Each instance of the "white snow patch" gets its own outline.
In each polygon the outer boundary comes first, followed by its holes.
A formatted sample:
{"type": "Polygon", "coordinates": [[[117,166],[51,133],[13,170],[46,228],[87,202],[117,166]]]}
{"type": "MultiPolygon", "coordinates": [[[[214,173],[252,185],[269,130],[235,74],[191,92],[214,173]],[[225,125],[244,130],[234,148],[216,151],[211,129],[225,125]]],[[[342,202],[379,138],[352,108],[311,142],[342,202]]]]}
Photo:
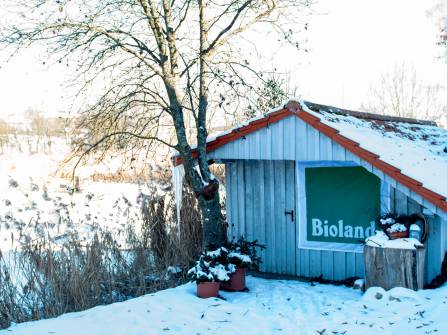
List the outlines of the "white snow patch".
{"type": "Polygon", "coordinates": [[[380,288],[371,288],[363,295],[357,290],[340,286],[325,285],[283,280],[270,280],[248,277],[246,282],[251,291],[238,293],[219,292],[226,300],[216,298],[202,299],[196,297],[196,285],[191,283],[124,302],[106,306],[100,306],[81,312],[66,314],[57,318],[31,322],[15,325],[6,330],[0,331],[0,335],[92,335],[105,334],[109,335],[196,334],[301,334],[349,334],[366,335],[389,334],[446,334],[447,290],[445,286],[435,290],[423,290],[416,292],[400,288],[393,289],[388,292],[380,288]]]}
{"type": "Polygon", "coordinates": [[[406,229],[405,225],[398,223],[396,223],[391,226],[391,227],[386,230],[391,233],[392,232],[403,232],[407,231],[407,227],[406,229]]]}
{"type": "Polygon", "coordinates": [[[250,264],[252,261],[250,257],[251,256],[245,255],[247,254],[242,254],[238,252],[231,252],[228,254],[228,258],[236,258],[240,260],[242,262],[248,264],[250,264]]]}
{"type": "Polygon", "coordinates": [[[415,249],[418,247],[422,247],[423,245],[421,242],[414,238],[402,238],[391,240],[388,237],[383,231],[376,231],[376,234],[372,236],[367,238],[365,241],[368,246],[385,248],[408,249],[415,249]]]}

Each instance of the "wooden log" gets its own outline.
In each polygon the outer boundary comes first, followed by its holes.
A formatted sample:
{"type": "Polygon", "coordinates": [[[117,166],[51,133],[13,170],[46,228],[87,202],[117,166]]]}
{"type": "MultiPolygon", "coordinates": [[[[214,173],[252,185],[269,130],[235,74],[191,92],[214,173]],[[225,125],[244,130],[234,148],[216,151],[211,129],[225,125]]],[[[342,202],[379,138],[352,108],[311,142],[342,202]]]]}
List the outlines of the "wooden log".
{"type": "Polygon", "coordinates": [[[425,255],[425,248],[421,247],[414,249],[400,249],[375,247],[366,245],[364,248],[365,272],[365,289],[375,286],[378,286],[388,290],[395,287],[401,287],[418,290],[423,288],[425,255]]]}

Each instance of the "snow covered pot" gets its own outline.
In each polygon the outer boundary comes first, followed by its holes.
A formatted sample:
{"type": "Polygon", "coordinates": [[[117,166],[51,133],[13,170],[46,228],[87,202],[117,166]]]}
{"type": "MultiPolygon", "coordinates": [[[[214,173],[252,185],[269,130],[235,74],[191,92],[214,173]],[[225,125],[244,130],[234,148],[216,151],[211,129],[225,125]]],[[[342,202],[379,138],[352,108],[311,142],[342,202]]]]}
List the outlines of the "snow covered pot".
{"type": "Polygon", "coordinates": [[[247,255],[236,251],[232,251],[228,253],[228,260],[229,266],[234,266],[235,270],[230,276],[230,281],[228,282],[221,283],[221,289],[229,291],[243,291],[246,287],[246,272],[247,268],[249,268],[252,263],[251,258],[247,255]]]}
{"type": "Polygon", "coordinates": [[[197,296],[202,298],[217,297],[221,283],[229,282],[231,273],[236,271],[235,267],[229,264],[222,264],[221,261],[226,259],[226,254],[229,252],[224,248],[220,248],[216,250],[207,252],[202,254],[194,266],[188,272],[188,276],[191,281],[195,281],[197,284],[197,296]]]}

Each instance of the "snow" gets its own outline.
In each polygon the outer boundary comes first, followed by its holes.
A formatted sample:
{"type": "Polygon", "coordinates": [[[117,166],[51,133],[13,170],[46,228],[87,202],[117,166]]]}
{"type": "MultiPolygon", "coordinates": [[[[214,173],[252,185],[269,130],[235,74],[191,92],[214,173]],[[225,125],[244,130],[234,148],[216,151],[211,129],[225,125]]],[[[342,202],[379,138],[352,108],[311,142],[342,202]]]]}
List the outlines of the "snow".
{"type": "Polygon", "coordinates": [[[196,285],[191,283],[124,302],[106,306],[101,306],[85,311],[63,315],[57,318],[31,322],[15,325],[6,330],[0,331],[0,335],[96,335],[205,334],[298,334],[302,335],[311,334],[333,335],[342,334],[374,335],[379,334],[447,334],[447,322],[445,318],[447,311],[447,286],[434,290],[424,290],[416,292],[398,287],[386,292],[380,288],[370,288],[363,296],[360,291],[340,286],[313,284],[290,280],[270,280],[248,277],[247,282],[250,291],[237,293],[219,292],[225,300],[216,298],[202,299],[196,297],[196,285]]]}
{"type": "Polygon", "coordinates": [[[388,248],[403,249],[415,249],[424,245],[415,238],[402,238],[391,240],[388,237],[383,231],[377,231],[375,235],[368,237],[365,241],[366,245],[374,247],[388,248]]]}
{"type": "Polygon", "coordinates": [[[250,264],[252,261],[249,255],[242,254],[238,252],[231,252],[228,254],[228,258],[236,258],[240,260],[242,262],[248,264],[250,264]]]}
{"type": "Polygon", "coordinates": [[[394,232],[403,232],[407,231],[407,227],[406,229],[405,225],[399,223],[395,223],[390,227],[386,230],[391,233],[394,232]]]}
{"type": "Polygon", "coordinates": [[[338,130],[341,135],[359,143],[361,147],[378,155],[384,161],[400,169],[402,173],[423,183],[425,187],[444,196],[447,196],[447,178],[444,177],[447,170],[447,154],[444,149],[447,145],[447,130],[438,126],[395,122],[376,122],[338,113],[332,113],[324,111],[315,112],[307,107],[304,102],[300,102],[304,110],[309,113],[320,118],[323,123],[338,130]]]}
{"type": "Polygon", "coordinates": [[[380,223],[383,225],[394,224],[395,222],[395,220],[394,219],[390,217],[391,218],[381,219],[380,218],[380,223]]]}
{"type": "Polygon", "coordinates": [[[357,279],[354,281],[353,288],[355,289],[364,290],[365,284],[365,280],[363,279],[357,279]]]}
{"type": "MultiPolygon", "coordinates": [[[[54,138],[51,152],[44,152],[35,146],[38,140],[32,136],[12,142],[10,146],[1,147],[0,158],[0,250],[4,252],[20,248],[21,243],[28,239],[43,237],[48,237],[56,243],[61,242],[72,233],[78,234],[81,240],[89,240],[100,229],[106,229],[116,233],[124,239],[125,234],[119,234],[127,223],[136,223],[141,222],[141,204],[142,196],[156,197],[164,193],[160,185],[105,182],[95,182],[85,178],[81,182],[81,192],[73,193],[70,182],[54,174],[57,170],[60,162],[65,156],[67,152],[67,146],[62,139],[54,138]]],[[[106,165],[112,166],[112,170],[106,170],[104,165],[86,167],[83,171],[83,175],[100,171],[112,174],[117,161],[113,160],[106,165]]]]}
{"type": "Polygon", "coordinates": [[[207,250],[206,255],[214,259],[220,257],[222,253],[222,252],[227,253],[228,251],[225,247],[221,247],[217,249],[212,251],[208,251],[207,250]]]}
{"type": "Polygon", "coordinates": [[[217,281],[224,282],[229,281],[230,279],[229,275],[228,277],[228,272],[224,265],[220,264],[218,264],[210,268],[210,271],[217,280],[217,281]]]}
{"type": "Polygon", "coordinates": [[[203,185],[206,186],[209,184],[209,183],[205,181],[202,175],[199,165],[195,165],[194,168],[194,169],[200,178],[203,185]]]}
{"type": "Polygon", "coordinates": [[[103,183],[91,182],[83,184],[83,192],[71,194],[64,189],[57,189],[57,181],[54,180],[50,183],[37,183],[39,189],[32,192],[32,187],[29,182],[25,184],[19,184],[19,188],[10,188],[5,181],[0,178],[0,249],[4,251],[16,248],[26,239],[47,236],[55,241],[60,240],[72,233],[77,232],[81,239],[88,240],[94,235],[98,228],[108,229],[118,233],[124,229],[124,224],[131,222],[140,222],[141,216],[141,207],[138,202],[140,193],[148,194],[149,190],[144,186],[140,186],[133,184],[103,183]],[[49,189],[45,193],[45,187],[49,189]]]}

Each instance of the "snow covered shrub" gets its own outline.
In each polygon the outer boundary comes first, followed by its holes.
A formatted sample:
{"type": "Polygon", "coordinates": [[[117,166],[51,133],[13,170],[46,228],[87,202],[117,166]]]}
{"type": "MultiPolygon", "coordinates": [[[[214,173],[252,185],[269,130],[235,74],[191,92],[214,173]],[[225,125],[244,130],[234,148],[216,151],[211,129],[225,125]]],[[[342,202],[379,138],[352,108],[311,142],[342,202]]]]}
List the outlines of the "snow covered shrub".
{"type": "Polygon", "coordinates": [[[228,258],[229,262],[233,264],[238,268],[248,268],[252,265],[252,261],[250,257],[250,256],[241,253],[236,251],[233,251],[228,254],[228,258]]]}
{"type": "Polygon", "coordinates": [[[189,270],[187,274],[190,281],[195,281],[196,283],[207,282],[229,282],[231,274],[236,271],[236,266],[228,262],[228,249],[222,247],[215,250],[202,253],[199,259],[193,267],[189,270]]]}
{"type": "Polygon", "coordinates": [[[205,282],[221,282],[223,283],[231,281],[231,276],[238,268],[242,269],[259,270],[260,258],[257,254],[257,249],[264,249],[265,247],[256,241],[248,241],[241,237],[236,241],[228,242],[226,246],[222,247],[202,253],[199,259],[192,268],[188,271],[187,275],[190,281],[194,281],[198,283],[205,282]]]}
{"type": "Polygon", "coordinates": [[[264,245],[259,244],[257,240],[253,241],[248,241],[242,236],[237,240],[229,242],[227,247],[229,251],[228,256],[228,262],[233,264],[239,268],[249,269],[253,271],[259,271],[259,266],[262,261],[258,254],[258,250],[266,249],[264,245]]]}

